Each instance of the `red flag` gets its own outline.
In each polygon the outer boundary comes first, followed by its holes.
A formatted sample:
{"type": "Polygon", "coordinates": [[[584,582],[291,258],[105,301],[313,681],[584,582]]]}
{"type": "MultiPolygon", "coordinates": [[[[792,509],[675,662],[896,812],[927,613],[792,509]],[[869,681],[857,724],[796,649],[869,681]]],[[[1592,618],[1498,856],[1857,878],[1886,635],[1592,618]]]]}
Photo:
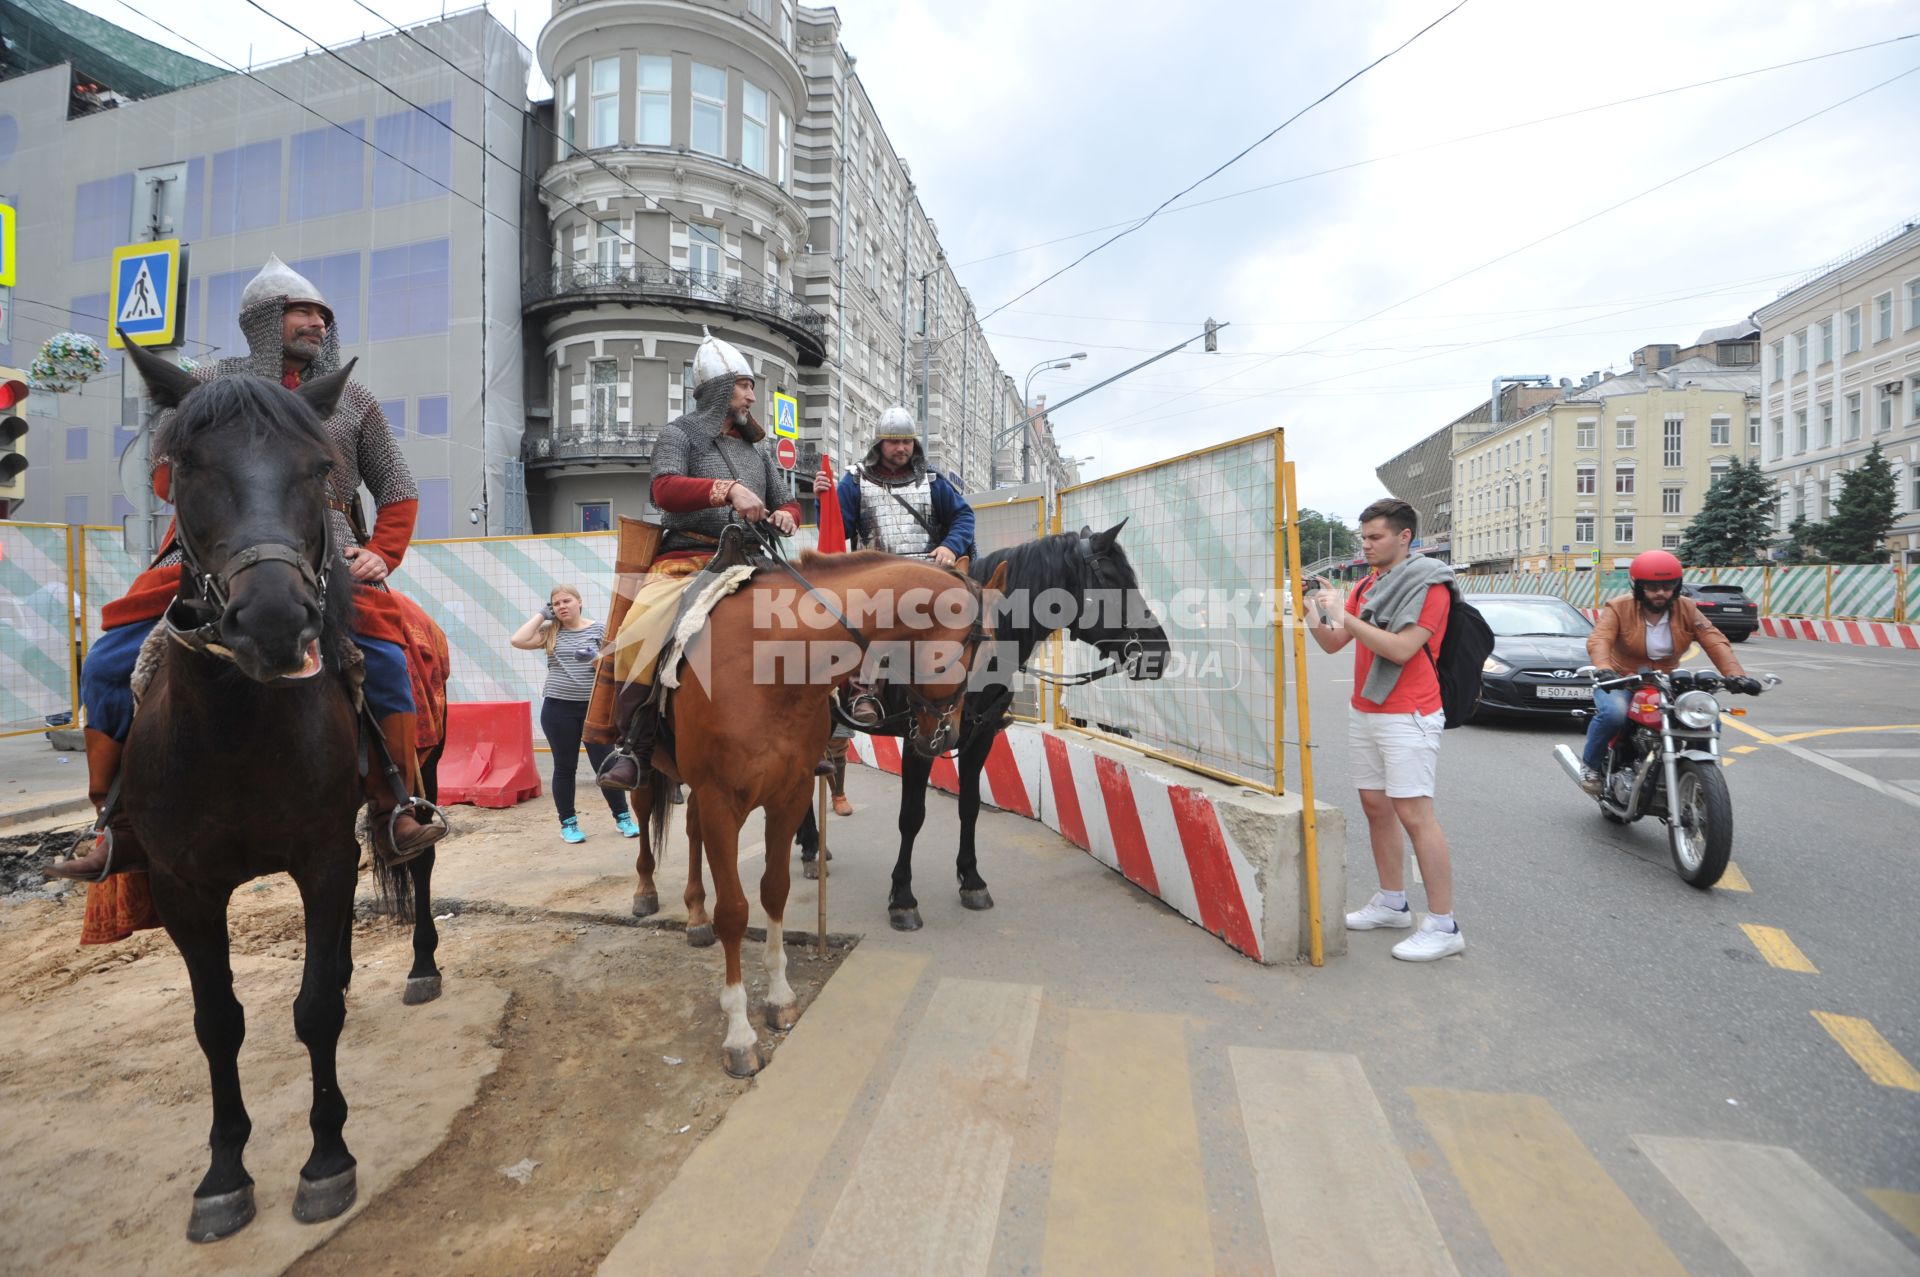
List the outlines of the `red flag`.
{"type": "Polygon", "coordinates": [[[823,454],[820,466],[830,482],[826,488],[816,490],[819,500],[817,549],[824,553],[844,553],[847,549],[846,535],[830,463],[823,454]]]}

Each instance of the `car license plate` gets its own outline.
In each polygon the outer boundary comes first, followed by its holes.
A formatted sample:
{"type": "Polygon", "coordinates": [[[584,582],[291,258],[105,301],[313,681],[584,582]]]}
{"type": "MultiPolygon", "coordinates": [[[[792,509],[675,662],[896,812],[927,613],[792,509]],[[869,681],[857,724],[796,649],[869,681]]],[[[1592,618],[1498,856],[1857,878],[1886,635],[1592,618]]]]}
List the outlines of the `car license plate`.
{"type": "Polygon", "coordinates": [[[1583,685],[1563,686],[1555,685],[1543,685],[1535,687],[1536,697],[1540,699],[1581,700],[1591,700],[1593,696],[1592,687],[1583,685]]]}

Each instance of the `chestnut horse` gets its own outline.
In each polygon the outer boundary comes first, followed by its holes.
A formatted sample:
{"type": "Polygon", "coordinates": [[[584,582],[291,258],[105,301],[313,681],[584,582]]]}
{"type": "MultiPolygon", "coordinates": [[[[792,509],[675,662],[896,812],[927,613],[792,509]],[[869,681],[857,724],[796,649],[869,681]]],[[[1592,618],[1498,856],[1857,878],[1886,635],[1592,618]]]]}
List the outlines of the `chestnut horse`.
{"type": "Polygon", "coordinates": [[[647,822],[649,837],[642,840],[634,913],[643,917],[659,908],[651,848],[662,845],[671,782],[688,784],[689,879],[686,894],[689,941],[716,934],[724,950],[725,1068],[736,1077],[752,1076],[764,1065],[757,1034],[749,1020],[739,954],[750,912],[737,865],[739,831],[753,808],[765,810],[765,863],[759,895],[768,920],[764,962],[769,984],[764,1018],[775,1032],[790,1029],[797,1021],[796,998],[785,976],[782,923],[789,890],[791,843],[812,796],[814,770],[827,745],[830,694],[868,659],[882,659],[891,682],[905,686],[913,721],[907,744],[928,758],[952,746],[973,658],[987,639],[980,589],[961,572],[871,551],[839,555],[804,554],[799,564],[807,587],[779,568],[763,567],[744,587],[718,604],[685,655],[686,669],[666,708],[671,747],[663,740],[650,781],[632,797],[636,818],[647,822]],[[709,921],[699,859],[703,848],[713,876],[715,901],[709,921]]]}

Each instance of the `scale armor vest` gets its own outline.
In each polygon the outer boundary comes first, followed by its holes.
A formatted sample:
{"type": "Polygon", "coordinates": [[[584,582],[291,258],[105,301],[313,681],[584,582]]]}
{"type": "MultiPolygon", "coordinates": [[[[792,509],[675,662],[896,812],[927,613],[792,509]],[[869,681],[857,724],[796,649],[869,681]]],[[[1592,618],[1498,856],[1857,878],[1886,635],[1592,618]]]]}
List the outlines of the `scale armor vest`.
{"type": "Polygon", "coordinates": [[[898,497],[919,513],[929,527],[939,528],[932,502],[932,481],[926,470],[916,470],[910,482],[883,485],[868,477],[864,469],[859,475],[860,495],[860,532],[863,545],[893,554],[925,557],[939,543],[894,497],[898,497]]]}

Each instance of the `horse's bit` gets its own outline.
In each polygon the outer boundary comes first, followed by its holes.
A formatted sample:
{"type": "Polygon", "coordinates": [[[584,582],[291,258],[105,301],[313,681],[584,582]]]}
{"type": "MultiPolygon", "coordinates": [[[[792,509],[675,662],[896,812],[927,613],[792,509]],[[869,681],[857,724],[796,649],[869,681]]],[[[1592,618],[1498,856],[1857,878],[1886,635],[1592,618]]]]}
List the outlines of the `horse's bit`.
{"type": "Polygon", "coordinates": [[[323,534],[319,568],[310,563],[293,547],[279,542],[262,542],[247,546],[231,557],[224,570],[217,573],[205,571],[181,520],[175,518],[174,536],[181,550],[183,586],[192,581],[200,598],[190,601],[182,591],[162,618],[171,637],[187,648],[230,661],[235,657],[223,638],[222,621],[229,606],[233,582],[245,571],[271,561],[291,564],[299,571],[303,584],[312,592],[317,606],[324,614],[334,548],[330,516],[322,515],[323,534]],[[175,617],[176,607],[211,610],[213,619],[196,626],[183,626],[175,617]]]}

